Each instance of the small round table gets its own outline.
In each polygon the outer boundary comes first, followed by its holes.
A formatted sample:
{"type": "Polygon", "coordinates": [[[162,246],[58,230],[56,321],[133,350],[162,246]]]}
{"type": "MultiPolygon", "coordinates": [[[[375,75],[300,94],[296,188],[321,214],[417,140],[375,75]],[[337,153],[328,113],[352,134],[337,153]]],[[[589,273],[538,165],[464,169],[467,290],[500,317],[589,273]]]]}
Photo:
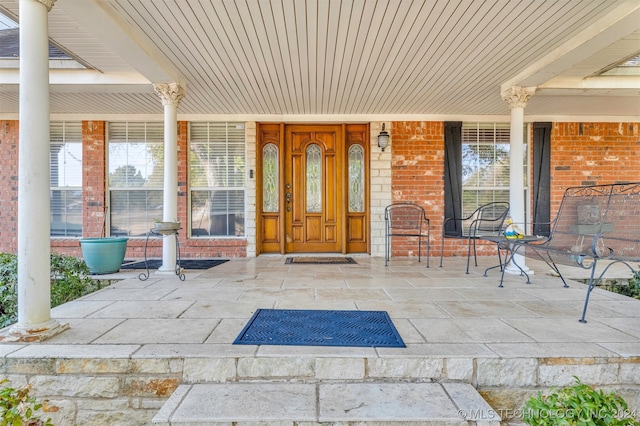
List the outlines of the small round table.
{"type": "MultiPolygon", "coordinates": [[[[528,283],[530,282],[529,277],[523,268],[518,265],[514,258],[515,253],[511,250],[512,246],[512,243],[525,242],[541,242],[546,241],[548,237],[529,235],[525,235],[518,238],[508,238],[503,235],[498,236],[488,236],[482,238],[494,242],[497,244],[499,259],[499,264],[485,269],[483,276],[487,277],[487,272],[492,269],[500,268],[500,271],[509,264],[510,261],[520,269],[521,273],[525,275],[528,283]],[[501,249],[505,250],[505,257],[502,259],[500,252],[501,249]]],[[[502,287],[502,281],[499,286],[502,287]]]]}

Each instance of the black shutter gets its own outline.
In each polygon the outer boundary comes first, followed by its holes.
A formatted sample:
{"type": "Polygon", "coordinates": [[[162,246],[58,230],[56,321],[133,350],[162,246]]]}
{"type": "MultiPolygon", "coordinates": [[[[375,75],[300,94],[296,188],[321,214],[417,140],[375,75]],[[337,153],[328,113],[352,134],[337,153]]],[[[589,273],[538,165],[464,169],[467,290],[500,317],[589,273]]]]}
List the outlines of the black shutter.
{"type": "MultiPolygon", "coordinates": [[[[445,122],[444,135],[445,150],[444,181],[444,212],[445,218],[461,218],[462,202],[461,204],[462,194],[462,122],[445,122]]],[[[449,229],[445,229],[446,235],[462,235],[462,230],[460,221],[451,221],[448,223],[449,229]]]]}
{"type": "Polygon", "coordinates": [[[552,123],[547,122],[533,123],[533,210],[534,234],[548,236],[550,232],[550,165],[551,135],[552,123]]]}

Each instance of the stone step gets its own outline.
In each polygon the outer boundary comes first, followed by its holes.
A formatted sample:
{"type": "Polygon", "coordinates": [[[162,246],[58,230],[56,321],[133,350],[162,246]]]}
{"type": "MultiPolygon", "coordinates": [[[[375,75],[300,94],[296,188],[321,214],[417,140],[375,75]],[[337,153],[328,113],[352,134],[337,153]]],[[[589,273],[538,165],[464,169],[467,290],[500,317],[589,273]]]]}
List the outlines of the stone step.
{"type": "Polygon", "coordinates": [[[501,418],[471,385],[464,383],[387,383],[361,382],[355,383],[233,382],[229,383],[209,383],[180,385],[153,419],[153,424],[165,426],[174,425],[186,426],[246,424],[275,425],[356,424],[377,424],[381,425],[406,424],[461,426],[476,425],[487,426],[491,425],[500,426],[501,418]]]}

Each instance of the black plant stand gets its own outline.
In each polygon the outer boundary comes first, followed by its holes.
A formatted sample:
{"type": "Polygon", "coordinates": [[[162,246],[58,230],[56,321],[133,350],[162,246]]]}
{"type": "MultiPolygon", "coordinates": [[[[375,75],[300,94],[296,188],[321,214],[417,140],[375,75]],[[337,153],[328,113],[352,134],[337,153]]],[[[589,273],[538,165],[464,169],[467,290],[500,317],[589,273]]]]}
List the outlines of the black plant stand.
{"type": "Polygon", "coordinates": [[[178,233],[178,229],[159,230],[155,228],[151,228],[147,234],[144,251],[145,268],[145,272],[140,273],[138,278],[143,281],[147,280],[150,275],[147,256],[147,249],[149,238],[152,236],[158,236],[163,238],[171,235],[175,235],[176,251],[176,262],[175,273],[181,281],[185,281],[185,276],[182,269],[180,265],[180,251],[178,233]]]}

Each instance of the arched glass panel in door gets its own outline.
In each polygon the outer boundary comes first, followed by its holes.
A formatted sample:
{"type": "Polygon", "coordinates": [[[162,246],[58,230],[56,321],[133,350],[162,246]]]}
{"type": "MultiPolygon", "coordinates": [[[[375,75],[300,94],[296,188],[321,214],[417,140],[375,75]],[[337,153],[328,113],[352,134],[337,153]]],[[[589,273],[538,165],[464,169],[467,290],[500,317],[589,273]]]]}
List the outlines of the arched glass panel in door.
{"type": "Polygon", "coordinates": [[[364,196],[364,180],[365,174],[364,167],[365,163],[364,158],[364,150],[362,146],[358,145],[352,145],[349,149],[348,155],[349,189],[349,212],[364,212],[365,205],[364,196]]]}
{"type": "Polygon", "coordinates": [[[279,170],[279,159],[278,147],[271,143],[264,145],[263,152],[263,212],[278,212],[279,196],[279,188],[278,184],[279,170]]]}
{"type": "Polygon", "coordinates": [[[322,212],[322,155],[320,147],[316,144],[310,144],[306,149],[306,212],[322,212]]]}

